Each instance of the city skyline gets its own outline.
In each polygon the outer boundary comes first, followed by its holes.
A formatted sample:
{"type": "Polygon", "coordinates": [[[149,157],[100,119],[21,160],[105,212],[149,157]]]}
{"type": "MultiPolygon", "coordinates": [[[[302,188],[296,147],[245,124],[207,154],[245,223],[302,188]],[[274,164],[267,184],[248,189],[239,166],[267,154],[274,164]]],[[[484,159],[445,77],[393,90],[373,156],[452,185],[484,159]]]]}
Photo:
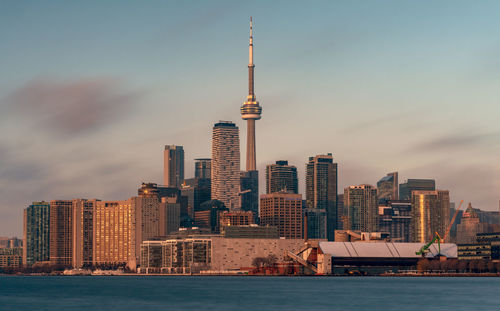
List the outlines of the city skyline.
{"type": "MultiPolygon", "coordinates": [[[[440,24],[435,15],[426,16],[426,21],[448,35],[443,42],[432,41],[431,29],[410,27],[404,32],[395,28],[400,18],[392,17],[377,26],[379,43],[370,38],[369,22],[377,19],[384,6],[376,6],[374,13],[365,8],[361,12],[367,20],[353,23],[344,18],[331,22],[323,14],[311,25],[302,28],[284,17],[296,19],[303,13],[319,13],[319,9],[308,8],[308,12],[299,12],[299,5],[292,5],[278,21],[272,20],[261,3],[251,11],[238,4],[228,8],[220,3],[212,10],[182,5],[173,10],[192,11],[185,19],[175,18],[173,24],[161,22],[160,15],[145,8],[139,13],[154,15],[149,24],[139,27],[136,20],[123,29],[131,30],[110,45],[102,45],[101,38],[90,39],[91,30],[83,29],[84,20],[75,20],[67,32],[55,31],[81,4],[62,7],[67,16],[54,19],[45,11],[32,20],[37,4],[21,10],[13,3],[5,16],[0,13],[0,32],[5,33],[8,47],[0,65],[10,74],[0,77],[1,130],[5,133],[0,141],[0,221],[1,235],[22,235],[22,210],[34,201],[81,198],[109,200],[121,200],[134,194],[140,182],[160,182],[162,178],[162,147],[168,143],[185,146],[186,179],[194,176],[194,158],[210,157],[210,129],[217,120],[231,120],[244,129],[238,110],[246,83],[245,65],[249,11],[254,16],[256,33],[259,97],[265,105],[266,118],[259,121],[257,167],[260,172],[260,193],[264,192],[265,166],[283,158],[298,168],[299,193],[305,194],[304,169],[308,157],[331,152],[339,166],[338,191],[347,186],[367,183],[373,185],[388,172],[399,171],[401,183],[410,178],[433,178],[438,189],[449,189],[452,201],[469,200],[476,207],[488,210],[498,209],[499,189],[498,139],[500,130],[494,116],[500,112],[492,94],[500,73],[494,63],[478,65],[475,61],[486,61],[479,53],[495,47],[495,40],[482,37],[489,18],[481,20],[463,4],[452,8],[459,16],[475,16],[477,24],[467,29],[468,38],[476,40],[476,49],[470,47],[457,36],[464,30],[440,24]],[[21,58],[8,48],[38,48],[38,54],[29,51],[21,58]],[[150,62],[128,63],[136,57],[151,57],[153,62],[169,64],[155,67],[150,62]],[[142,48],[131,48],[146,32],[152,40],[142,48]],[[54,43],[75,33],[75,39],[58,48],[54,43]],[[21,36],[15,37],[5,30],[15,26],[21,36]],[[85,53],[77,52],[79,45],[92,43],[85,53]],[[32,26],[47,20],[51,22],[37,30],[32,26]],[[29,37],[40,35],[39,42],[30,43],[29,37]],[[206,49],[194,48],[193,42],[202,43],[206,49]],[[435,47],[418,45],[429,40],[435,47]],[[464,52],[453,55],[445,53],[460,49],[464,52]],[[320,133],[318,140],[310,139],[314,133],[320,133]],[[469,67],[458,64],[465,59],[469,67]],[[209,56],[215,63],[206,65],[209,56]],[[405,39],[404,35],[410,35],[415,41],[405,39]],[[384,45],[400,48],[392,51],[384,45]],[[384,38],[383,30],[390,31],[384,38]]],[[[129,4],[116,11],[98,6],[97,24],[104,30],[103,37],[121,33],[122,28],[106,24],[106,17],[115,14],[117,25],[126,26],[126,14],[136,6],[129,4]]],[[[322,7],[355,15],[357,5],[323,3],[322,7]]],[[[409,13],[413,5],[417,17],[429,12],[421,5],[402,4],[393,9],[409,13]]],[[[416,20],[408,20],[409,25],[430,27],[416,20]]],[[[159,11],[167,16],[174,13],[159,5],[159,11]]],[[[79,18],[89,17],[92,12],[84,11],[79,18]]],[[[247,143],[242,138],[240,148],[247,143]]]]}

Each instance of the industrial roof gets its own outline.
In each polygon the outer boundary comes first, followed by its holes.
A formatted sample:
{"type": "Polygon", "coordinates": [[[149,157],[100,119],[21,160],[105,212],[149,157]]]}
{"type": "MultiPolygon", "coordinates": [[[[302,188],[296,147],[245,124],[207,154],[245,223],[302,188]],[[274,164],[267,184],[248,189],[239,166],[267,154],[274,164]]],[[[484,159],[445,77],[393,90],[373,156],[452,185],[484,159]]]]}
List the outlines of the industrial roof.
{"type": "MultiPolygon", "coordinates": [[[[418,258],[422,256],[415,253],[420,250],[425,243],[403,243],[381,242],[320,242],[319,245],[323,253],[328,254],[335,258],[351,258],[355,257],[360,258],[418,258]]],[[[441,254],[449,258],[457,258],[457,248],[456,244],[444,243],[441,246],[441,254]]],[[[438,253],[438,245],[434,244],[429,247],[429,253],[427,253],[426,257],[435,257],[438,253]]]]}

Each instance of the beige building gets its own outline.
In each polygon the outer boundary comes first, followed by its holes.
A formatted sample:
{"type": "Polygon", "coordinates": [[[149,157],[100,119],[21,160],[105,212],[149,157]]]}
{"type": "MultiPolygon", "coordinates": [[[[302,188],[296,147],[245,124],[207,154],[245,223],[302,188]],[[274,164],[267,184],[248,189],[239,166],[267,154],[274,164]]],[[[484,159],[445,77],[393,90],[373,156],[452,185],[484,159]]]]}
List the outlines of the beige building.
{"type": "Polygon", "coordinates": [[[252,267],[252,261],[257,257],[266,257],[272,254],[278,258],[278,261],[283,261],[285,252],[289,251],[296,252],[304,246],[304,241],[300,239],[264,239],[242,238],[227,238],[215,236],[201,236],[175,240],[157,241],[146,241],[142,243],[141,252],[141,273],[198,273],[203,271],[220,272],[235,272],[243,269],[252,267]]]}
{"type": "Polygon", "coordinates": [[[284,237],[290,239],[301,239],[303,236],[302,201],[302,195],[283,192],[276,192],[278,193],[264,194],[260,196],[260,224],[264,226],[277,226],[280,237],[284,237]]]}
{"type": "Polygon", "coordinates": [[[410,237],[411,241],[421,243],[429,242],[434,237],[436,232],[442,237],[444,236],[450,217],[450,199],[448,190],[436,190],[434,191],[412,191],[412,213],[411,211],[412,221],[410,228],[410,237]]]}
{"type": "Polygon", "coordinates": [[[234,123],[227,121],[221,121],[213,126],[212,146],[211,195],[212,200],[218,200],[224,203],[225,207],[231,210],[239,209],[241,204],[239,195],[240,189],[240,158],[239,135],[239,129],[234,123]]]}

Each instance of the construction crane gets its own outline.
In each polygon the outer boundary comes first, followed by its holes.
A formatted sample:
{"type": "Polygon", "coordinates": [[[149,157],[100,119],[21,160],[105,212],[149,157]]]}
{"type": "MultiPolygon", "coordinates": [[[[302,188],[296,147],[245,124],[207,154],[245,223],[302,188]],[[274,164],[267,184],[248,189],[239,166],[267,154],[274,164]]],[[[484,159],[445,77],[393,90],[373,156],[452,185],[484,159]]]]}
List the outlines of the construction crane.
{"type": "Polygon", "coordinates": [[[422,255],[423,258],[429,251],[430,246],[437,241],[438,245],[438,255],[441,254],[440,243],[441,245],[441,240],[442,240],[440,236],[436,231],[433,239],[428,243],[423,246],[422,247],[419,251],[416,252],[416,255],[422,255]]]}
{"type": "Polygon", "coordinates": [[[444,242],[447,238],[450,232],[451,228],[453,224],[454,223],[459,211],[460,211],[463,201],[464,200],[461,200],[459,206],[456,210],[453,216],[451,221],[448,226],[444,235],[443,238],[442,242],[444,242]]]}

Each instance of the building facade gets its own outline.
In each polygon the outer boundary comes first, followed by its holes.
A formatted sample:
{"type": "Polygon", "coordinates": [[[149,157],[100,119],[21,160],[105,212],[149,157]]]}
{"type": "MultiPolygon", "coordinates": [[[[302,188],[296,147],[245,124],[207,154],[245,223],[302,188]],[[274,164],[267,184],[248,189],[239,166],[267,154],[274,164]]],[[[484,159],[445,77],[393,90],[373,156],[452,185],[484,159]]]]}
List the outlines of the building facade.
{"type": "Polygon", "coordinates": [[[271,164],[266,166],[266,193],[271,193],[283,191],[298,194],[298,186],[297,167],[290,165],[288,165],[288,161],[282,160],[278,160],[275,164],[271,164]]]}
{"type": "Polygon", "coordinates": [[[258,173],[257,169],[252,171],[242,171],[240,174],[240,206],[243,210],[252,212],[255,218],[258,214],[259,191],[258,184],[258,173]]]}
{"type": "Polygon", "coordinates": [[[47,202],[41,201],[43,202],[35,202],[24,210],[24,224],[23,247],[23,265],[32,265],[38,262],[48,262],[50,259],[50,204],[47,202]]]}
{"type": "Polygon", "coordinates": [[[435,184],[435,180],[431,179],[409,179],[404,183],[400,184],[399,189],[399,200],[412,200],[412,191],[432,191],[436,190],[435,184]]]}
{"type": "Polygon", "coordinates": [[[184,153],[183,146],[170,145],[166,145],[164,152],[164,185],[168,187],[179,188],[182,183],[184,179],[184,153]]]}
{"type": "Polygon", "coordinates": [[[398,172],[393,172],[388,174],[377,182],[378,196],[378,201],[383,201],[398,200],[399,195],[398,172]]]}
{"type": "Polygon", "coordinates": [[[348,230],[359,230],[363,232],[378,232],[378,208],[377,189],[370,185],[360,185],[358,186],[349,186],[344,189],[344,211],[347,221],[345,229],[348,230]]]}
{"type": "Polygon", "coordinates": [[[72,265],[73,239],[73,200],[54,200],[50,202],[50,263],[56,265],[60,265],[68,267],[72,265]]]}
{"type": "Polygon", "coordinates": [[[303,211],[304,215],[303,219],[304,221],[304,238],[311,239],[327,239],[327,217],[326,210],[322,209],[305,208],[303,211]]]}
{"type": "Polygon", "coordinates": [[[75,199],[73,202],[73,219],[72,223],[73,227],[72,232],[73,232],[72,259],[72,265],[74,268],[91,267],[93,260],[93,212],[96,206],[96,202],[100,200],[93,199],[91,200],[81,199],[75,199]]]}
{"type": "Polygon", "coordinates": [[[324,209],[327,214],[327,236],[328,240],[333,241],[334,237],[334,232],[337,227],[337,171],[337,163],[333,163],[333,158],[331,153],[324,155],[318,155],[314,157],[310,157],[309,161],[306,165],[306,204],[308,208],[324,209]]]}
{"type": "Polygon", "coordinates": [[[134,264],[136,259],[136,229],[135,210],[132,200],[126,200],[124,201],[98,201],[94,209],[93,222],[93,239],[94,243],[93,252],[93,265],[120,264],[134,264]]]}
{"type": "Polygon", "coordinates": [[[240,200],[239,196],[240,188],[240,160],[239,137],[239,129],[234,123],[226,121],[221,121],[213,126],[212,146],[212,167],[211,190],[211,198],[222,201],[226,207],[232,210],[240,208],[240,200]]]}
{"type": "Polygon", "coordinates": [[[379,227],[378,231],[389,233],[392,242],[410,242],[411,209],[411,203],[408,201],[391,201],[381,206],[379,204],[379,227]]]}
{"type": "Polygon", "coordinates": [[[277,226],[280,237],[291,239],[299,239],[303,237],[302,205],[302,195],[298,194],[293,194],[282,192],[266,194],[261,195],[260,216],[260,224],[264,226],[277,226]]]}
{"type": "Polygon", "coordinates": [[[411,238],[413,242],[425,243],[431,241],[436,232],[443,238],[449,221],[450,206],[449,191],[445,190],[436,190],[434,191],[412,191],[412,213],[411,238]]]}
{"type": "Polygon", "coordinates": [[[206,179],[210,179],[211,177],[211,159],[209,158],[197,158],[199,159],[195,159],[195,178],[206,179]]]}

